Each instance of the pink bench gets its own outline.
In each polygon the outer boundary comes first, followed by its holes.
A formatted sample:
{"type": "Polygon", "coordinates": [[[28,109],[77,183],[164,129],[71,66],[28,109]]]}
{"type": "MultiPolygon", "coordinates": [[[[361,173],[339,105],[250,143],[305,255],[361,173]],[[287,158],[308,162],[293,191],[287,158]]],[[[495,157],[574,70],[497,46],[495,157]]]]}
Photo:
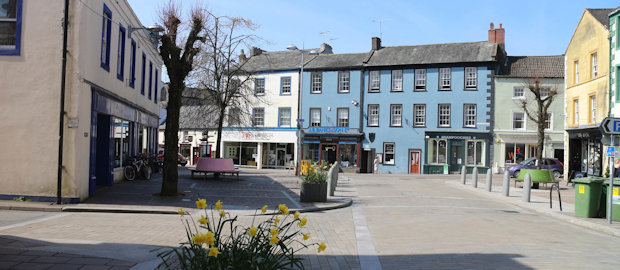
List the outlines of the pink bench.
{"type": "Polygon", "coordinates": [[[194,173],[204,173],[206,178],[206,173],[220,173],[224,174],[225,173],[236,174],[238,180],[239,176],[239,170],[234,168],[234,164],[232,159],[228,158],[208,158],[202,157],[199,158],[195,168],[190,168],[192,178],[194,177],[194,173]]]}

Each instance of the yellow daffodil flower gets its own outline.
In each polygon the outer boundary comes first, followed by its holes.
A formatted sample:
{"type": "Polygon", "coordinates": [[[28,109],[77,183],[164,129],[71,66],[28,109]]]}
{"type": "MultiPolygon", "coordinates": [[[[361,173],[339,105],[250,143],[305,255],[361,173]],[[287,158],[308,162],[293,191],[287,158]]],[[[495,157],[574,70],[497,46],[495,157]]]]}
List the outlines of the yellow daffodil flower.
{"type": "Polygon", "coordinates": [[[275,228],[272,228],[270,233],[271,233],[272,236],[274,236],[278,234],[279,232],[279,230],[275,228]]]}
{"type": "Polygon", "coordinates": [[[269,205],[264,205],[261,210],[261,211],[263,214],[266,213],[268,206],[269,205]]]}
{"type": "Polygon", "coordinates": [[[279,238],[275,236],[272,236],[270,239],[270,245],[273,245],[279,242],[279,238]]]}
{"type": "Polygon", "coordinates": [[[217,257],[219,253],[220,254],[219,250],[215,247],[211,247],[210,249],[209,247],[209,252],[208,256],[213,257],[217,257]]]}
{"type": "Polygon", "coordinates": [[[209,222],[207,218],[206,219],[204,215],[201,215],[201,219],[200,217],[199,222],[201,225],[205,225],[209,222]]]}
{"type": "Polygon", "coordinates": [[[204,234],[200,233],[196,233],[193,237],[192,235],[192,242],[195,244],[199,245],[205,242],[206,240],[206,238],[204,234]]]}
{"type": "Polygon", "coordinates": [[[307,220],[305,217],[303,218],[299,221],[298,225],[301,227],[305,226],[307,222],[307,220]]]}
{"type": "Polygon", "coordinates": [[[289,210],[287,206],[284,204],[280,204],[278,207],[281,212],[285,215],[288,215],[289,214],[289,210]]]}
{"type": "Polygon", "coordinates": [[[325,171],[328,167],[327,166],[323,166],[323,168],[325,171]]]}
{"type": "Polygon", "coordinates": [[[215,205],[215,209],[217,210],[221,210],[222,208],[222,202],[219,200],[218,200],[215,205]]]}
{"type": "Polygon", "coordinates": [[[223,210],[221,210],[219,214],[221,218],[224,218],[226,214],[227,213],[223,210]]]}
{"type": "Polygon", "coordinates": [[[251,236],[255,236],[257,234],[258,230],[256,227],[251,227],[248,232],[251,236]]]}
{"type": "Polygon", "coordinates": [[[276,225],[277,225],[280,220],[279,216],[275,216],[274,221],[276,225]]]}
{"type": "Polygon", "coordinates": [[[321,242],[319,245],[317,252],[320,253],[320,252],[325,250],[327,246],[326,246],[325,242],[321,242]]]}
{"type": "Polygon", "coordinates": [[[206,200],[207,199],[200,199],[196,201],[196,207],[200,209],[203,209],[207,207],[206,200]]]}
{"type": "Polygon", "coordinates": [[[307,234],[303,234],[303,238],[304,240],[308,240],[310,237],[310,233],[305,233],[307,234]]]}
{"type": "Polygon", "coordinates": [[[297,210],[294,214],[294,219],[298,219],[300,215],[300,212],[298,211],[297,210]]]}
{"type": "Polygon", "coordinates": [[[185,214],[185,211],[184,213],[183,208],[180,208],[177,213],[182,216],[183,215],[185,214]]]}
{"type": "Polygon", "coordinates": [[[209,232],[206,233],[206,235],[204,235],[204,242],[210,246],[214,245],[215,239],[214,233],[209,231],[209,232]]]}

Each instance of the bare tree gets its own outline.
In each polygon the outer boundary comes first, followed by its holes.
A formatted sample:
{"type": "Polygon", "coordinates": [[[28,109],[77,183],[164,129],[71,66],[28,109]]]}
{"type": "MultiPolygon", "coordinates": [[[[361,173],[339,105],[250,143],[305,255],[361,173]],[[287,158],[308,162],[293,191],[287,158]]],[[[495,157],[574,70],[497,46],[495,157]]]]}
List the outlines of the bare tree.
{"type": "Polygon", "coordinates": [[[204,92],[207,103],[213,105],[217,120],[217,144],[215,155],[219,158],[221,149],[222,129],[226,118],[229,126],[233,125],[244,126],[251,123],[250,111],[251,105],[261,101],[260,97],[256,96],[253,90],[252,73],[245,68],[247,61],[241,47],[250,47],[258,38],[250,33],[258,27],[252,21],[238,17],[219,16],[206,12],[211,23],[206,32],[206,39],[203,47],[203,51],[200,55],[196,70],[191,76],[197,80],[197,87],[204,92]]]}
{"type": "Polygon", "coordinates": [[[185,80],[188,75],[193,69],[194,57],[200,52],[200,47],[195,46],[196,41],[205,42],[205,37],[201,35],[207,23],[208,18],[200,7],[194,7],[191,11],[190,29],[184,44],[183,39],[178,37],[184,25],[181,20],[181,8],[172,1],[160,11],[160,19],[166,29],[161,39],[160,54],[165,64],[170,81],[168,92],[169,96],[167,107],[166,128],[164,134],[165,138],[163,176],[161,195],[168,196],[176,196],[178,192],[178,178],[177,163],[179,118],[182,94],[186,87],[185,80]]]}

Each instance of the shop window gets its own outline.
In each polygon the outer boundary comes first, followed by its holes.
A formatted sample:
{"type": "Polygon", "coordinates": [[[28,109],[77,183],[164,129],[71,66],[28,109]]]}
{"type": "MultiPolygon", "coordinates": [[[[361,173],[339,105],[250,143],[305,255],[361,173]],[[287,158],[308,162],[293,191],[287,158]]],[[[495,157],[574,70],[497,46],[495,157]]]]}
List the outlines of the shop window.
{"type": "Polygon", "coordinates": [[[311,121],[310,126],[315,127],[320,127],[321,125],[321,109],[319,108],[311,108],[310,111],[310,115],[311,121]]]}
{"type": "Polygon", "coordinates": [[[118,118],[114,118],[114,168],[122,167],[128,164],[127,162],[129,155],[129,122],[118,118]]]}
{"type": "Polygon", "coordinates": [[[339,146],[339,160],[341,164],[342,167],[356,167],[357,161],[356,143],[354,142],[343,144],[341,143],[339,146]]]}
{"type": "Polygon", "coordinates": [[[403,71],[401,70],[392,70],[392,88],[391,90],[395,92],[401,92],[403,89],[403,71]]]}
{"type": "Polygon", "coordinates": [[[383,164],[386,165],[394,165],[395,163],[395,144],[390,142],[391,143],[384,143],[383,147],[384,153],[384,157],[383,164]]]}
{"type": "Polygon", "coordinates": [[[525,158],[525,144],[514,144],[510,143],[505,145],[505,163],[508,164],[513,164],[522,162],[525,158]]]}
{"type": "Polygon", "coordinates": [[[484,141],[467,141],[466,144],[467,144],[466,153],[466,165],[468,165],[483,166],[484,164],[485,149],[485,145],[484,141]]]}
{"type": "Polygon", "coordinates": [[[447,151],[447,141],[443,139],[430,139],[428,142],[429,149],[428,152],[428,157],[429,163],[434,164],[444,164],[446,163],[447,151]]]}
{"type": "Polygon", "coordinates": [[[303,160],[308,160],[313,163],[318,162],[319,158],[319,144],[317,143],[304,143],[303,146],[303,160]]]}

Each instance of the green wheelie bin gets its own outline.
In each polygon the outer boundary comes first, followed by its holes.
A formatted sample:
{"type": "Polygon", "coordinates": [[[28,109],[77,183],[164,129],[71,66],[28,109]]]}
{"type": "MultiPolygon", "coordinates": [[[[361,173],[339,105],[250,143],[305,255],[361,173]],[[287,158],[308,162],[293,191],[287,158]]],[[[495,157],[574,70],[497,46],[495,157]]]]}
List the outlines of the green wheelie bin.
{"type": "Polygon", "coordinates": [[[601,206],[602,184],[605,179],[601,177],[590,177],[586,178],[576,178],[572,180],[575,184],[575,216],[580,217],[592,218],[593,217],[599,217],[600,210],[601,206]]]}
{"type": "MultiPolygon", "coordinates": [[[[612,221],[620,221],[620,179],[613,179],[612,196],[612,221]]],[[[606,218],[607,212],[608,197],[609,183],[609,179],[605,179],[602,184],[601,207],[603,211],[603,214],[606,218]]]]}

